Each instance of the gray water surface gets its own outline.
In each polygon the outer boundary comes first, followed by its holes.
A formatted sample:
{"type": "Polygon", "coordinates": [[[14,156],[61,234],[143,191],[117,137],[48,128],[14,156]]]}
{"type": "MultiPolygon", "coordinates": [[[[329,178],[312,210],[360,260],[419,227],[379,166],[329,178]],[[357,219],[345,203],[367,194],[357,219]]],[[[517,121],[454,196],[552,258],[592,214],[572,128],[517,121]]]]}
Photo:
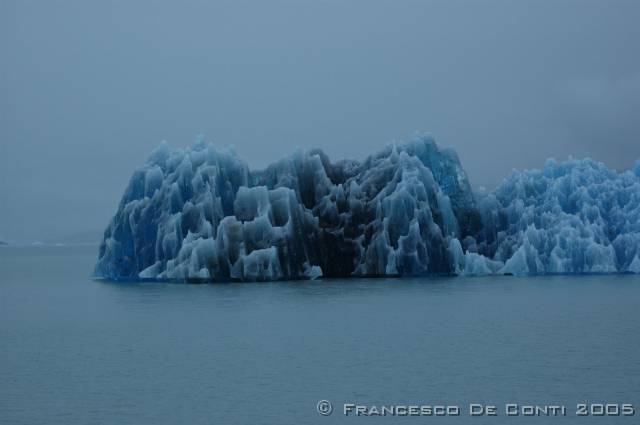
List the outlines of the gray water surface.
{"type": "Polygon", "coordinates": [[[415,279],[373,279],[245,284],[192,285],[155,283],[120,284],[90,280],[97,247],[0,247],[0,424],[200,424],[479,423],[637,423],[638,416],[583,419],[574,415],[576,403],[630,403],[640,409],[640,277],[633,276],[445,278],[415,279]],[[344,417],[342,403],[374,405],[459,405],[463,411],[459,417],[344,417]],[[566,405],[567,417],[508,417],[503,414],[504,403],[566,405]],[[498,417],[470,418],[467,411],[469,402],[498,405],[498,417]],[[316,412],[316,403],[323,399],[333,402],[334,412],[328,417],[316,412]]]}

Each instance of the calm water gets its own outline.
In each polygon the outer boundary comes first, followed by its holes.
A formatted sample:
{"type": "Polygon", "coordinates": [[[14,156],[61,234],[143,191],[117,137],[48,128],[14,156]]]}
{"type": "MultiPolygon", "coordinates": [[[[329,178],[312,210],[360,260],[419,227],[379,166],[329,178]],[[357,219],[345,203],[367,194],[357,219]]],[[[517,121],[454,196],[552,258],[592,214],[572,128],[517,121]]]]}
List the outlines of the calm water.
{"type": "MultiPolygon", "coordinates": [[[[584,423],[585,419],[574,416],[576,402],[632,403],[640,409],[640,278],[633,276],[582,277],[365,280],[209,285],[153,284],[116,284],[89,280],[96,253],[95,247],[0,248],[0,424],[230,424],[437,423],[584,423]],[[451,418],[362,418],[342,416],[342,404],[348,402],[371,405],[444,404],[461,406],[462,415],[451,418]],[[503,415],[504,403],[567,405],[567,417],[509,418],[503,415]],[[500,416],[493,418],[469,418],[468,403],[497,404],[500,416]],[[326,418],[315,411],[319,399],[333,401],[334,413],[326,418]]],[[[640,412],[634,417],[586,420],[590,423],[637,423],[640,412]]]]}

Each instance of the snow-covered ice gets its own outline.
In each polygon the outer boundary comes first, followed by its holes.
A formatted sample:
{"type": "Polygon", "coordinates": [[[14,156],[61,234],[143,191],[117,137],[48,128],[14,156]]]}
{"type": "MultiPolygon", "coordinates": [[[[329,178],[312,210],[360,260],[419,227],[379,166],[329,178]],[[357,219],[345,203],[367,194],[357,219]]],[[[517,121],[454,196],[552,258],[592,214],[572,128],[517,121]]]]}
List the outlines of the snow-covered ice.
{"type": "Polygon", "coordinates": [[[191,148],[171,150],[165,143],[155,150],[145,165],[134,172],[115,215],[104,234],[95,271],[96,276],[112,279],[162,279],[182,281],[259,281],[326,277],[443,274],[459,275],[640,272],[640,162],[633,170],[618,173],[593,160],[548,161],[542,170],[514,172],[493,191],[473,193],[466,174],[453,150],[439,148],[430,136],[420,136],[407,143],[391,144],[362,162],[346,160],[333,163],[321,150],[298,151],[260,171],[252,171],[233,151],[217,149],[200,138],[191,148]]]}

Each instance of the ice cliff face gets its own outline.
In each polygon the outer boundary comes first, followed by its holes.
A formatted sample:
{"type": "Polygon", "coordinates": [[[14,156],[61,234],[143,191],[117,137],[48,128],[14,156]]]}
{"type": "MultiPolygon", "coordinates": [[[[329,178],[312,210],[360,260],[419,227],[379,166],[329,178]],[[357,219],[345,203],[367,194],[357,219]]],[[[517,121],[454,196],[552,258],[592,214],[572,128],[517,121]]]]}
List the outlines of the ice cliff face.
{"type": "Polygon", "coordinates": [[[474,195],[455,152],[439,149],[430,137],[420,137],[408,143],[391,145],[361,163],[352,161],[331,162],[322,151],[299,151],[261,171],[253,172],[235,154],[199,141],[190,149],[172,150],[162,144],[132,177],[117,212],[104,234],[95,275],[112,279],[163,279],[183,281],[253,281],[326,277],[440,274],[517,274],[640,271],[640,167],[620,175],[593,161],[548,162],[543,170],[514,173],[493,192],[474,195]]]}

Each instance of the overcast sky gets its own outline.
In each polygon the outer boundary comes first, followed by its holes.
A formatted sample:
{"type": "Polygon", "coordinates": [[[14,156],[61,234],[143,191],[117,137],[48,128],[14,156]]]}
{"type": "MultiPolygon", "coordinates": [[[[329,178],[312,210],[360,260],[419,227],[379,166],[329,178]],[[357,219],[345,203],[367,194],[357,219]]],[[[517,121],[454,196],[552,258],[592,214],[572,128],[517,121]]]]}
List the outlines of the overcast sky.
{"type": "Polygon", "coordinates": [[[106,227],[134,168],[144,163],[151,150],[163,139],[176,148],[189,145],[200,132],[219,146],[233,145],[252,167],[261,167],[290,153],[294,147],[320,147],[334,159],[346,157],[361,159],[393,140],[407,139],[415,132],[431,132],[441,145],[455,147],[474,185],[494,186],[513,168],[539,168],[546,157],[590,156],[618,169],[629,168],[640,155],[640,1],[384,1],[228,1],[44,1],[2,0],[0,4],[0,237],[13,241],[50,240],[106,227]]]}

